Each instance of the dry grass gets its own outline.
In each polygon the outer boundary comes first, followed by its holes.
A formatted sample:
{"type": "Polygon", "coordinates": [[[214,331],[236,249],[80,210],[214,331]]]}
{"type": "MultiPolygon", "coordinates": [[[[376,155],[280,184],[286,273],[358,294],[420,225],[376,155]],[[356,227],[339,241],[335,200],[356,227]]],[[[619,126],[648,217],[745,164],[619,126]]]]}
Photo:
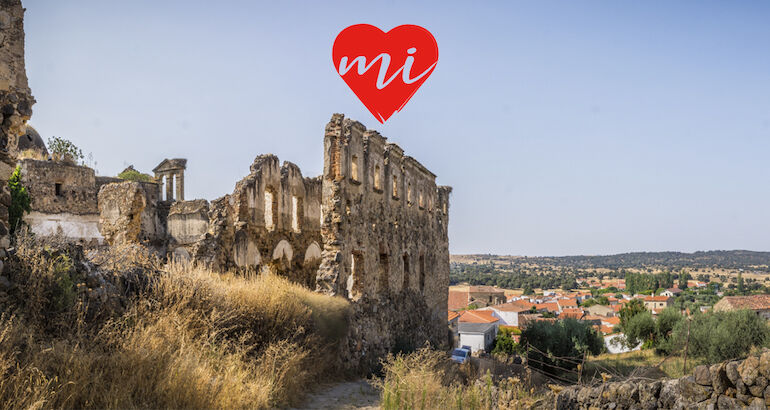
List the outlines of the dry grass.
{"type": "Polygon", "coordinates": [[[631,377],[641,377],[654,379],[665,378],[678,378],[691,373],[695,366],[705,363],[705,360],[689,357],[687,361],[687,372],[684,368],[684,357],[675,355],[667,356],[656,355],[653,349],[646,349],[617,354],[604,354],[592,357],[586,362],[585,373],[588,380],[592,379],[601,380],[601,373],[613,375],[616,380],[631,377]]]}
{"type": "Polygon", "coordinates": [[[489,373],[477,380],[476,371],[469,361],[461,366],[450,362],[446,353],[425,347],[409,354],[390,355],[383,364],[384,377],[375,383],[382,391],[381,407],[386,410],[393,409],[509,409],[532,408],[541,397],[530,390],[516,377],[509,377],[495,384],[489,373]]]}
{"type": "MultiPolygon", "coordinates": [[[[0,408],[268,408],[296,403],[308,386],[334,373],[337,343],[346,330],[348,304],[344,299],[322,296],[271,274],[249,277],[214,273],[206,269],[189,265],[171,265],[148,275],[147,287],[129,300],[127,308],[114,317],[99,323],[88,323],[78,301],[67,306],[67,311],[43,315],[50,303],[43,290],[56,280],[20,280],[19,292],[26,295],[38,292],[39,296],[17,307],[15,315],[6,313],[0,317],[0,408]]],[[[26,257],[14,279],[22,279],[25,274],[53,277],[51,257],[40,247],[21,242],[18,253],[26,257]]],[[[144,254],[145,259],[132,263],[124,257],[117,261],[124,267],[150,266],[155,262],[144,254]]]]}

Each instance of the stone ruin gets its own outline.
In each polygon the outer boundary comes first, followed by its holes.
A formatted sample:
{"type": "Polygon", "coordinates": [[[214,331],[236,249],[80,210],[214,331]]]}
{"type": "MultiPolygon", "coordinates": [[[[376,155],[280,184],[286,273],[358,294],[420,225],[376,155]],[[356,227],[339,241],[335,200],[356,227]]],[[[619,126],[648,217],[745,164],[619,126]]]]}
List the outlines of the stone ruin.
{"type": "Polygon", "coordinates": [[[447,340],[446,306],[449,280],[448,217],[450,188],[436,186],[435,175],[395,144],[359,123],[334,113],[324,132],[324,174],[313,178],[303,176],[298,166],[269,154],[256,157],[247,176],[236,184],[233,193],[214,200],[185,200],[184,183],[185,159],[166,159],[153,169],[154,179],[146,183],[96,175],[91,168],[64,161],[53,161],[37,131],[27,125],[35,101],[28,87],[24,64],[23,12],[20,0],[0,0],[0,174],[4,178],[0,195],[0,262],[9,244],[8,215],[10,196],[6,182],[17,164],[21,166],[22,184],[29,190],[32,212],[23,217],[30,230],[37,235],[58,235],[94,247],[126,243],[141,244],[174,261],[202,264],[219,271],[231,270],[259,272],[269,270],[325,294],[342,296],[353,302],[349,331],[340,355],[349,370],[368,371],[378,366],[380,358],[389,351],[414,348],[429,340],[434,346],[444,346],[447,340]],[[18,155],[31,150],[36,155],[18,155]]]}

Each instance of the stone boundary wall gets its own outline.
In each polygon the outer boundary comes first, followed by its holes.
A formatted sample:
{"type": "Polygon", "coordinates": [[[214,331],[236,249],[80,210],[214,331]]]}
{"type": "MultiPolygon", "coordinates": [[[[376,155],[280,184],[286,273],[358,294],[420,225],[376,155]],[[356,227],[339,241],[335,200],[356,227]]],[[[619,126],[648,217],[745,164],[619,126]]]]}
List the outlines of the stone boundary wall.
{"type": "Polygon", "coordinates": [[[619,382],[611,382],[594,387],[572,386],[557,393],[555,409],[730,409],[748,408],[753,409],[764,409],[770,406],[770,351],[766,351],[758,356],[751,356],[743,360],[730,361],[709,366],[705,365],[696,367],[691,375],[682,378],[651,381],[647,380],[631,380],[619,382]]]}

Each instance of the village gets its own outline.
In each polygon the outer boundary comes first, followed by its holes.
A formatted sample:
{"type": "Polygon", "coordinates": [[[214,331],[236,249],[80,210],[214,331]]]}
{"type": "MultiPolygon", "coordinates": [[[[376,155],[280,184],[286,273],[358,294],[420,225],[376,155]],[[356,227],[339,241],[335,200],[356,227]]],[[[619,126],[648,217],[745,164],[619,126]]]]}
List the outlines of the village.
{"type": "Polygon", "coordinates": [[[534,322],[541,321],[553,322],[565,319],[573,319],[590,323],[594,329],[603,336],[607,352],[617,354],[640,349],[641,344],[635,347],[624,346],[619,340],[623,335],[620,318],[622,309],[636,299],[655,317],[668,308],[675,309],[687,318],[697,313],[734,311],[748,309],[765,319],[770,319],[770,295],[762,294],[743,296],[725,296],[717,284],[688,279],[686,288],[682,289],[677,285],[648,294],[626,292],[625,279],[578,279],[579,289],[565,291],[557,289],[547,290],[538,289],[532,294],[527,294],[521,289],[510,290],[486,285],[455,285],[450,287],[448,302],[448,318],[452,342],[455,347],[469,347],[474,356],[491,353],[501,330],[506,330],[517,344],[522,331],[534,322]],[[716,304],[678,310],[676,300],[686,295],[711,295],[713,299],[720,298],[716,304]]]}

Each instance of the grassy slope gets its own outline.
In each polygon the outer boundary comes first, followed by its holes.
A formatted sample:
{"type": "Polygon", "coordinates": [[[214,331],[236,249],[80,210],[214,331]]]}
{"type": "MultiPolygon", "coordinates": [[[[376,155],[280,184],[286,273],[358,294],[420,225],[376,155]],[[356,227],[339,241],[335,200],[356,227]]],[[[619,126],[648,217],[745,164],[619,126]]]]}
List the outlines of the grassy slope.
{"type": "MultiPolygon", "coordinates": [[[[343,299],[323,296],[273,275],[250,277],[216,274],[205,269],[188,266],[168,266],[147,274],[151,284],[137,294],[122,301],[126,307],[106,320],[88,320],[81,296],[65,304],[63,310],[51,312],[52,301],[61,302],[61,293],[51,292],[61,286],[61,271],[77,282],[76,269],[53,262],[42,248],[28,240],[18,248],[20,264],[11,275],[18,288],[0,318],[0,407],[69,408],[264,408],[291,404],[301,397],[308,385],[335,374],[336,343],[346,330],[348,303],[343,299]]],[[[125,251],[118,249],[119,263],[108,264],[109,274],[118,276],[137,266],[147,266],[147,261],[126,260],[125,251]]]]}

